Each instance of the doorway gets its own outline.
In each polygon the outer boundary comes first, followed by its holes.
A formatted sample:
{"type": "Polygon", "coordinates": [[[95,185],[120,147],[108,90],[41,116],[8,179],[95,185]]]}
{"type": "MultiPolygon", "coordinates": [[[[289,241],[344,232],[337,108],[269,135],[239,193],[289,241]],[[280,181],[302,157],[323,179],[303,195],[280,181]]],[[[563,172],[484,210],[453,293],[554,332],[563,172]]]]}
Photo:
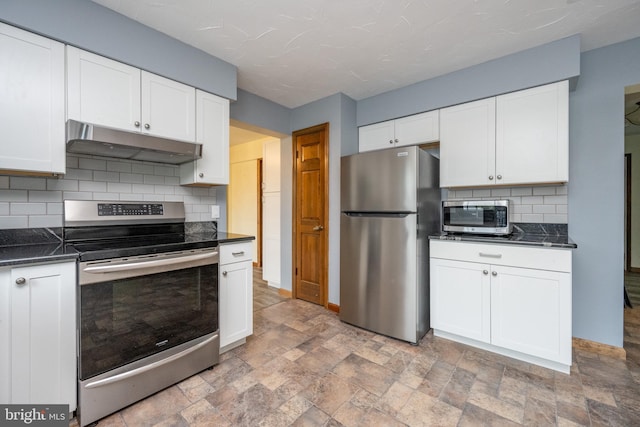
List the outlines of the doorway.
{"type": "Polygon", "coordinates": [[[293,176],[293,252],[294,256],[293,269],[293,297],[328,307],[328,255],[327,251],[328,232],[327,228],[328,218],[328,147],[329,123],[319,125],[294,132],[292,138],[294,171],[293,176]]]}

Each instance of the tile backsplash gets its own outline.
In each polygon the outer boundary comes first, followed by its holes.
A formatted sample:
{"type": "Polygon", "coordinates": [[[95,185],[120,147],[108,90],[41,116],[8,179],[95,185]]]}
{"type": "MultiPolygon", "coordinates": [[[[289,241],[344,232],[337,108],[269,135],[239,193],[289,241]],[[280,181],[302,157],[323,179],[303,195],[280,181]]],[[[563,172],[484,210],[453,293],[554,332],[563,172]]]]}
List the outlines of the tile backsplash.
{"type": "Polygon", "coordinates": [[[77,155],[67,155],[67,174],[61,178],[16,176],[0,176],[0,228],[61,227],[63,220],[63,199],[88,200],[141,201],[180,201],[185,203],[186,222],[211,221],[210,206],[217,203],[216,196],[216,187],[185,187],[179,185],[179,166],[136,161],[77,155]]]}
{"type": "Polygon", "coordinates": [[[511,201],[511,210],[510,221],[520,223],[545,223],[568,224],[568,199],[567,186],[563,185],[556,186],[495,188],[491,189],[484,188],[480,189],[448,190],[448,200],[475,200],[498,199],[507,199],[511,201]]]}

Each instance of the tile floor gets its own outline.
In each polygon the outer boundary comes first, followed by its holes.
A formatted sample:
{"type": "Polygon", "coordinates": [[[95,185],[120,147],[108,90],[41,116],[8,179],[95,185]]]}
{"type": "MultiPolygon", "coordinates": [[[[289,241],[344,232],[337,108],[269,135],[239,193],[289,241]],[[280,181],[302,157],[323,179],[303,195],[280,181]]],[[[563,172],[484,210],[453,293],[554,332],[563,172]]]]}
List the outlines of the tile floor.
{"type": "Polygon", "coordinates": [[[429,332],[417,347],[341,323],[335,314],[303,301],[284,299],[258,279],[255,284],[255,307],[254,332],[245,345],[222,355],[220,364],[156,394],[100,421],[99,426],[376,426],[467,426],[488,425],[631,426],[640,424],[640,309],[625,311],[625,345],[628,357],[626,361],[575,350],[571,375],[566,375],[435,337],[429,332]]]}

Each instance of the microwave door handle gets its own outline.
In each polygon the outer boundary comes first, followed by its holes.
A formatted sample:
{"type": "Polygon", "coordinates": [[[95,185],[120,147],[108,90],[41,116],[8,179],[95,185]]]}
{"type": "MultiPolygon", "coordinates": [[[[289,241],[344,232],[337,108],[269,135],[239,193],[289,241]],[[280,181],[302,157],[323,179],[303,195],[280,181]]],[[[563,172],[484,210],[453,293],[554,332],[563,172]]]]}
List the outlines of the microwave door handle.
{"type": "Polygon", "coordinates": [[[83,269],[83,272],[94,274],[136,270],[161,266],[165,266],[179,264],[185,264],[209,258],[214,258],[219,252],[215,251],[202,254],[191,255],[160,259],[145,261],[125,263],[94,266],[88,266],[83,269]]]}

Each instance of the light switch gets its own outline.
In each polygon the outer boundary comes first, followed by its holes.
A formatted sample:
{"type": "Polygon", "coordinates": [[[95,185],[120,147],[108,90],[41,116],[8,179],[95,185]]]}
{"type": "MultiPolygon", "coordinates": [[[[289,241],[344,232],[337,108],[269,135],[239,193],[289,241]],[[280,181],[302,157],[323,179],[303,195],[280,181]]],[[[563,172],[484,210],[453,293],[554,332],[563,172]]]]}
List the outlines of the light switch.
{"type": "Polygon", "coordinates": [[[219,219],[220,215],[220,206],[218,205],[211,205],[211,218],[214,219],[219,219]]]}

